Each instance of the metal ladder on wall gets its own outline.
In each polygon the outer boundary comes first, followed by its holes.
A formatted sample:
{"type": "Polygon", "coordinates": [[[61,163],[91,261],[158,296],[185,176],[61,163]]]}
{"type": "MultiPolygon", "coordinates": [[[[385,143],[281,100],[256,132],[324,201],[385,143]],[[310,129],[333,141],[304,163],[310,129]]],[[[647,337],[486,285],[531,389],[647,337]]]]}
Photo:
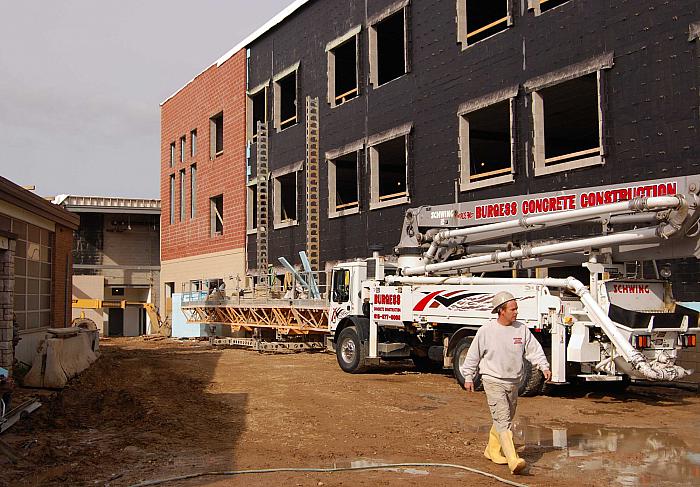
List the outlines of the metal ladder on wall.
{"type": "Polygon", "coordinates": [[[268,255],[268,205],[269,201],[268,180],[269,167],[268,152],[268,132],[267,123],[258,120],[257,127],[257,240],[257,267],[259,278],[258,286],[263,287],[268,287],[267,277],[269,256],[268,255]]]}
{"type": "Polygon", "coordinates": [[[319,108],[319,97],[312,98],[307,95],[306,100],[306,196],[307,200],[306,211],[306,253],[312,271],[318,272],[320,264],[319,191],[319,108]]]}

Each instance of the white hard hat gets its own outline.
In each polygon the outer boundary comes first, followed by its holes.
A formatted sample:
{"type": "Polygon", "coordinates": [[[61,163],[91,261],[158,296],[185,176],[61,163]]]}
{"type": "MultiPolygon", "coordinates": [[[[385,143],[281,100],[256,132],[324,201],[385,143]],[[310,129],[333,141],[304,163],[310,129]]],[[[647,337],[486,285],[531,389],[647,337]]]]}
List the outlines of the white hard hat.
{"type": "Polygon", "coordinates": [[[517,299],[510,293],[505,291],[502,291],[497,293],[494,297],[492,301],[492,313],[494,314],[498,313],[498,308],[509,301],[517,299]]]}

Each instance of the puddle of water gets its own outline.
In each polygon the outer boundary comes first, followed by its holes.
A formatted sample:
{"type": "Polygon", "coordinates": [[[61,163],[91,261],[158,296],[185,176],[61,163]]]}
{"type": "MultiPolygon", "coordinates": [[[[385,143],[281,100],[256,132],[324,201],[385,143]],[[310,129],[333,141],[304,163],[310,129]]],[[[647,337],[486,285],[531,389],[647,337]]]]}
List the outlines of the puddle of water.
{"type": "MultiPolygon", "coordinates": [[[[359,459],[346,462],[342,462],[334,463],[333,468],[345,468],[349,467],[352,468],[373,467],[385,464],[400,463],[402,462],[395,462],[378,459],[359,459]]],[[[409,467],[399,467],[395,468],[387,468],[382,470],[409,474],[412,475],[429,475],[430,471],[409,467]]]]}
{"type": "Polygon", "coordinates": [[[537,446],[547,449],[561,450],[551,465],[556,470],[576,466],[582,471],[594,471],[603,469],[615,475],[615,484],[624,486],[651,485],[655,486],[670,485],[700,485],[700,451],[691,451],[685,442],[675,436],[652,429],[599,427],[594,424],[568,424],[551,427],[540,427],[522,421],[514,426],[514,435],[518,441],[530,447],[537,446]]]}

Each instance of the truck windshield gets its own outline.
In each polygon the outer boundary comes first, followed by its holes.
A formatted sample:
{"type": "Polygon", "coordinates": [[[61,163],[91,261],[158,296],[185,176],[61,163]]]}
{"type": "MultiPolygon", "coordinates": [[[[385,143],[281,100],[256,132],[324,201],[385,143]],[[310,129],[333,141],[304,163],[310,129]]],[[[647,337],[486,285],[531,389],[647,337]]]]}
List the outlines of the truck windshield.
{"type": "Polygon", "coordinates": [[[349,292],[350,274],[348,269],[336,269],[333,274],[333,286],[332,297],[333,301],[338,303],[347,302],[349,299],[349,292]]]}

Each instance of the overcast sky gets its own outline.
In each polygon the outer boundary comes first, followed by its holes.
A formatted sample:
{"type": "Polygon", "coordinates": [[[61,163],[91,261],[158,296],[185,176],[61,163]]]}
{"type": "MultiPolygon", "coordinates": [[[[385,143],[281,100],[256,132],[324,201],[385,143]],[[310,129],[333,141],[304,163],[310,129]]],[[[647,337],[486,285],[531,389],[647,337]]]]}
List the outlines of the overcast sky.
{"type": "Polygon", "coordinates": [[[37,195],[66,194],[159,198],[160,103],[288,5],[292,0],[90,0],[0,0],[2,19],[0,26],[0,175],[20,185],[35,185],[37,195]]]}

